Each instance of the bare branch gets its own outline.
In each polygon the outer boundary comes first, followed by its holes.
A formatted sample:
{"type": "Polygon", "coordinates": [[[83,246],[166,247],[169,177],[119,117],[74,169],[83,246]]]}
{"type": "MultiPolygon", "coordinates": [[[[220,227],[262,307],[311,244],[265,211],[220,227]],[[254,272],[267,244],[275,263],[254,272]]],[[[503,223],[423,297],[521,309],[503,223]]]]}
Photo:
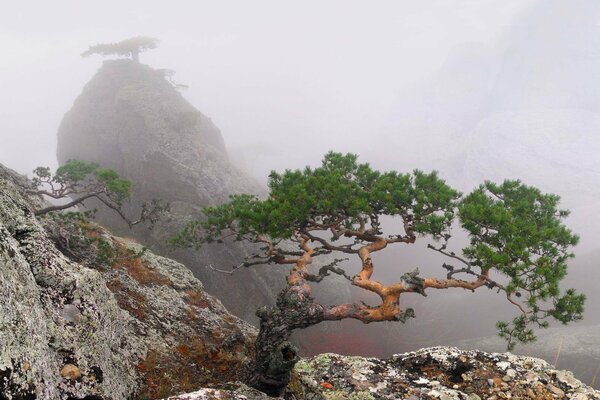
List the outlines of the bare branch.
{"type": "Polygon", "coordinates": [[[93,197],[98,198],[101,192],[94,192],[83,196],[68,203],[61,205],[50,206],[39,210],[34,211],[34,215],[40,216],[53,211],[58,211],[68,209],[80,204],[85,200],[93,197]]]}
{"type": "Polygon", "coordinates": [[[321,267],[319,270],[317,275],[312,274],[308,274],[304,277],[307,281],[316,282],[320,282],[326,277],[330,275],[330,272],[340,275],[347,279],[347,280],[352,281],[352,277],[346,274],[346,272],[341,268],[336,267],[338,263],[349,259],[347,257],[342,259],[335,259],[330,263],[321,267]]]}

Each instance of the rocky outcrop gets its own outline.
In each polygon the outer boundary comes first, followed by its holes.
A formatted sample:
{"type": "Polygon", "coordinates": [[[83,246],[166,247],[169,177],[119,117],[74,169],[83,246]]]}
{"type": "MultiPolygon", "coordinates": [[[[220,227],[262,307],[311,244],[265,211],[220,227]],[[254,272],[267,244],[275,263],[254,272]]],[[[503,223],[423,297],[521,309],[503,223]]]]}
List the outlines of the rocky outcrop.
{"type": "MultiPolygon", "coordinates": [[[[117,233],[133,237],[161,254],[167,255],[166,240],[179,231],[188,220],[201,217],[201,207],[222,203],[233,193],[260,193],[262,189],[251,178],[235,168],[229,160],[220,131],[211,120],[187,102],[165,77],[165,72],[128,60],[110,60],[105,62],[97,73],[85,87],[70,111],[66,113],[58,130],[58,159],[61,164],[71,158],[96,162],[105,167],[116,169],[134,184],[131,202],[124,209],[132,215],[139,213],[141,204],[152,199],[160,199],[171,204],[170,216],[161,220],[151,231],[140,226],[130,231],[114,213],[100,209],[95,219],[117,233]]],[[[215,272],[210,266],[226,268],[240,263],[249,248],[234,244],[230,245],[205,246],[200,251],[182,250],[167,254],[183,263],[201,279],[209,293],[219,295],[229,310],[248,320],[253,320],[256,308],[272,302],[283,283],[283,271],[261,268],[240,270],[233,276],[215,272]]]]}
{"type": "MultiPolygon", "coordinates": [[[[265,395],[238,383],[225,383],[242,379],[252,354],[255,329],[227,312],[219,301],[205,292],[201,283],[181,264],[154,254],[132,240],[115,237],[97,225],[75,216],[63,215],[41,219],[33,217],[32,209],[40,206],[39,201],[25,197],[21,188],[30,184],[27,180],[0,165],[0,292],[3,300],[0,309],[0,399],[152,399],[175,395],[174,399],[266,399],[265,395]]],[[[381,359],[324,354],[298,362],[290,388],[297,399],[494,399],[554,399],[599,400],[600,394],[574,378],[571,373],[552,369],[542,360],[521,356],[437,347],[381,359]]]]}
{"type": "Polygon", "coordinates": [[[69,159],[76,158],[97,162],[120,171],[133,181],[138,190],[134,195],[134,200],[147,196],[151,198],[158,197],[168,201],[205,205],[225,201],[232,192],[259,192],[257,185],[229,162],[222,136],[212,121],[188,103],[166,78],[164,70],[157,70],[130,60],[108,60],[85,87],[81,95],[76,99],[72,109],[65,114],[58,131],[57,157],[61,163],[69,159]]]}
{"type": "Polygon", "coordinates": [[[32,209],[39,206],[36,199],[26,199],[20,187],[29,182],[0,165],[0,344],[0,399],[98,399],[157,398],[198,389],[218,382],[240,379],[251,355],[255,332],[254,328],[228,313],[220,301],[206,293],[201,282],[182,264],[156,255],[134,242],[110,235],[101,227],[81,219],[64,216],[41,219],[33,217],[32,209]]]}
{"type": "Polygon", "coordinates": [[[588,400],[600,399],[600,392],[594,390],[573,377],[570,372],[551,369],[545,361],[531,357],[517,356],[507,353],[486,353],[478,351],[463,351],[450,347],[435,347],[398,355],[385,359],[342,356],[335,354],[324,354],[299,362],[296,366],[296,378],[291,387],[297,399],[316,400],[333,399],[362,400],[389,399],[424,400],[429,399],[452,400],[509,399],[565,399],[588,400]]]}
{"type": "MultiPolygon", "coordinates": [[[[550,362],[559,368],[571,370],[581,381],[589,384],[596,389],[600,389],[600,324],[584,325],[564,326],[554,327],[536,332],[538,340],[532,343],[522,344],[516,347],[514,353],[524,355],[534,355],[550,362]]],[[[459,341],[453,345],[463,349],[477,349],[488,352],[503,352],[507,345],[497,335],[459,341]]]]}

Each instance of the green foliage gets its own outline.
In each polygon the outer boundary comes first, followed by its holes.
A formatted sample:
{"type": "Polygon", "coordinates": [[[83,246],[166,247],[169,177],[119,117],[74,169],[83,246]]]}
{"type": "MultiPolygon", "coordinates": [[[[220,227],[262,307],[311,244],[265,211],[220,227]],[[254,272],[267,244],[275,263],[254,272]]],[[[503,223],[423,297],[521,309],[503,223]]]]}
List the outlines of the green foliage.
{"type": "Polygon", "coordinates": [[[130,196],[131,190],[131,182],[121,178],[117,172],[111,169],[97,169],[94,173],[99,182],[106,187],[107,190],[113,200],[120,204],[130,196]]]}
{"type": "Polygon", "coordinates": [[[65,164],[59,167],[53,175],[47,167],[39,167],[34,170],[34,176],[33,180],[36,185],[49,184],[54,188],[56,195],[65,196],[71,193],[76,193],[94,190],[105,193],[114,200],[119,203],[126,199],[130,196],[131,188],[131,182],[121,178],[119,174],[115,170],[109,169],[101,169],[98,164],[79,160],[68,160],[65,164]],[[60,189],[64,189],[61,194],[60,189]]]}
{"type": "Polygon", "coordinates": [[[499,326],[501,337],[509,338],[509,343],[513,343],[512,337],[522,342],[533,340],[535,336],[524,327],[529,323],[535,323],[542,327],[547,326],[545,319],[550,316],[564,323],[582,319],[584,296],[570,289],[562,296],[558,285],[567,274],[567,261],[574,256],[570,250],[580,239],[561,222],[569,213],[558,208],[560,198],[555,195],[541,193],[538,189],[524,185],[519,181],[508,180],[499,185],[487,181],[463,199],[459,206],[459,216],[462,227],[470,233],[470,244],[462,251],[473,265],[479,266],[483,270],[496,270],[507,277],[506,295],[525,296],[524,301],[532,313],[514,320],[511,325],[503,321],[499,326]]]}
{"type": "Polygon", "coordinates": [[[86,51],[81,54],[82,57],[87,57],[93,54],[97,54],[103,56],[108,56],[113,55],[131,57],[135,60],[137,60],[137,55],[141,52],[156,48],[159,42],[156,38],[142,36],[138,36],[115,43],[103,43],[90,46],[86,51]]]}
{"type": "Polygon", "coordinates": [[[498,335],[507,341],[507,346],[508,350],[513,350],[516,345],[516,342],[525,343],[529,343],[534,341],[537,339],[533,330],[528,325],[527,317],[521,315],[513,319],[512,324],[502,321],[497,322],[496,326],[498,330],[498,335]]]}
{"type": "Polygon", "coordinates": [[[428,236],[436,241],[443,240],[441,247],[429,247],[465,264],[464,268],[457,270],[447,264],[448,278],[459,272],[485,278],[486,287],[504,292],[510,302],[519,307],[520,315],[511,322],[498,322],[499,333],[512,347],[516,341],[527,342],[536,339],[530,326],[546,327],[549,316],[563,323],[581,320],[585,296],[570,289],[562,294],[558,284],[566,276],[568,260],[573,256],[571,249],[579,240],[562,222],[569,211],[558,209],[559,197],[525,185],[518,181],[507,180],[501,184],[486,182],[464,197],[444,182],[435,172],[427,173],[416,170],[411,173],[383,172],[372,169],[369,164],[359,163],[357,155],[328,152],[319,167],[270,173],[269,178],[269,195],[265,200],[249,195],[234,195],[227,204],[203,209],[206,219],[189,223],[171,242],[178,246],[198,246],[227,238],[259,242],[266,238],[273,243],[305,235],[324,246],[319,249],[349,252],[383,237],[389,242],[413,243],[418,236],[428,236]],[[450,236],[450,228],[457,215],[461,227],[469,234],[469,244],[462,251],[462,256],[445,250],[450,236]],[[393,217],[400,221],[404,229],[384,235],[380,221],[381,216],[393,217]],[[488,278],[490,269],[505,277],[506,283],[501,284],[488,278]],[[352,238],[355,242],[338,247],[332,244],[343,237],[352,238]]]}
{"type": "Polygon", "coordinates": [[[169,205],[155,199],[141,205],[141,211],[139,219],[132,221],[122,212],[122,204],[131,196],[131,181],[121,178],[116,170],[100,168],[99,164],[77,160],[69,160],[52,174],[48,167],[39,167],[34,170],[34,176],[32,180],[37,189],[33,190],[27,189],[28,193],[41,196],[45,196],[55,199],[70,198],[74,200],[64,204],[50,206],[35,210],[35,214],[39,216],[50,212],[59,211],[82,205],[87,199],[94,198],[107,207],[114,210],[130,227],[142,222],[148,222],[151,226],[164,214],[169,211],[169,205]]]}
{"type": "Polygon", "coordinates": [[[427,174],[417,170],[410,174],[399,174],[395,171],[383,173],[374,170],[367,164],[358,164],[356,155],[330,152],[325,157],[321,167],[315,169],[287,170],[283,173],[272,172],[269,177],[270,195],[264,201],[250,195],[233,195],[229,203],[204,209],[206,221],[189,223],[172,242],[179,245],[196,245],[216,240],[228,229],[234,229],[239,239],[248,239],[253,236],[264,235],[277,240],[291,238],[294,234],[316,224],[334,224],[347,229],[356,229],[366,219],[370,226],[369,234],[379,234],[379,216],[384,215],[406,218],[414,233],[429,234],[438,237],[448,230],[454,216],[454,203],[460,194],[448,186],[434,173],[427,174]]]}
{"type": "Polygon", "coordinates": [[[96,173],[98,169],[98,164],[94,163],[77,160],[68,160],[64,165],[59,167],[56,171],[54,175],[54,181],[58,183],[62,183],[82,181],[87,178],[92,174],[96,173]]]}

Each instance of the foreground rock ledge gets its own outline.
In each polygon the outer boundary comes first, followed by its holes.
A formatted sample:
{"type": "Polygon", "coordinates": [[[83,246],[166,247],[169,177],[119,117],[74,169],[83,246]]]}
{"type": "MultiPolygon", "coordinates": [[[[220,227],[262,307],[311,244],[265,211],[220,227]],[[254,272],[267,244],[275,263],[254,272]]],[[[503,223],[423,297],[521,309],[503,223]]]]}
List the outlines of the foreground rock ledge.
{"type": "MultiPolygon", "coordinates": [[[[451,347],[434,347],[398,355],[385,359],[345,356],[330,353],[303,360],[297,364],[290,389],[295,400],[365,400],[386,399],[425,400],[429,399],[450,400],[548,399],[600,400],[600,393],[574,378],[570,372],[552,369],[548,363],[540,359],[504,353],[487,353],[479,351],[464,351],[451,347]]],[[[230,384],[216,389],[203,389],[199,391],[169,398],[169,400],[200,400],[229,399],[233,400],[270,399],[263,394],[252,390],[241,384],[230,384]]]]}
{"type": "Polygon", "coordinates": [[[570,372],[554,370],[548,363],[540,359],[504,353],[486,353],[478,351],[464,351],[451,347],[435,347],[393,356],[388,359],[383,359],[343,356],[335,354],[324,354],[299,362],[296,367],[296,378],[291,387],[297,399],[406,399],[411,400],[432,399],[455,400],[502,399],[560,399],[587,400],[600,399],[600,393],[574,378],[570,372]]]}

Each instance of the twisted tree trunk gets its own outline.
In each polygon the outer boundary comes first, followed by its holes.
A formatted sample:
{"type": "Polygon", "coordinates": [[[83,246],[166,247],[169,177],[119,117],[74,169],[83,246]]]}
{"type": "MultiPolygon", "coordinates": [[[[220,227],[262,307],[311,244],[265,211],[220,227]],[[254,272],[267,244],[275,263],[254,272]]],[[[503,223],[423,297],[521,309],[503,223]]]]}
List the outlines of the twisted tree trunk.
{"type": "Polygon", "coordinates": [[[256,356],[252,367],[253,372],[249,379],[249,384],[259,390],[271,396],[280,396],[284,394],[291,378],[291,374],[295,364],[299,360],[297,348],[288,340],[293,330],[305,328],[319,323],[325,320],[323,313],[323,307],[313,301],[309,293],[305,293],[296,286],[285,288],[279,295],[276,306],[270,307],[264,307],[258,310],[257,314],[260,319],[260,329],[256,344],[256,356]]]}
{"type": "Polygon", "coordinates": [[[320,323],[324,320],[323,306],[316,304],[311,296],[311,286],[305,281],[308,274],[307,265],[312,262],[312,255],[314,251],[307,245],[308,239],[304,237],[300,239],[300,246],[303,251],[303,256],[289,260],[277,255],[278,264],[294,264],[287,278],[288,285],[278,296],[275,307],[262,307],[257,312],[260,322],[260,328],[256,343],[256,355],[253,364],[253,372],[248,381],[250,385],[271,396],[280,396],[284,394],[291,377],[292,369],[298,360],[297,349],[288,340],[293,330],[304,328],[320,323]]]}

